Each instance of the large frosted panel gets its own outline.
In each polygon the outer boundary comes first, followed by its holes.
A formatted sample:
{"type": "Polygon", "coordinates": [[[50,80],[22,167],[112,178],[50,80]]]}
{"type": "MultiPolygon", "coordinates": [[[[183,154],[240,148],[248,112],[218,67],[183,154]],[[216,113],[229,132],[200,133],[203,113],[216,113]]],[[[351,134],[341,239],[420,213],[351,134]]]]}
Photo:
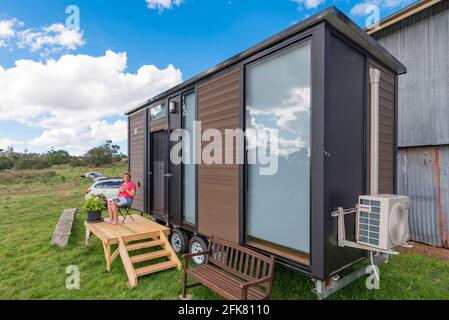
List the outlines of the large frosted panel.
{"type": "MultiPolygon", "coordinates": [[[[278,171],[273,175],[261,175],[260,167],[267,167],[258,163],[248,165],[247,219],[246,230],[248,236],[306,253],[310,251],[309,239],[310,219],[310,132],[311,54],[310,43],[295,48],[247,67],[246,72],[246,128],[249,133],[252,129],[277,130],[278,138],[278,150],[268,150],[276,153],[278,157],[278,171]]],[[[248,152],[253,152],[256,146],[248,146],[248,152]]]]}
{"type": "Polygon", "coordinates": [[[190,156],[189,163],[183,165],[183,220],[194,225],[196,222],[196,183],[195,185],[196,174],[195,157],[196,151],[194,132],[194,121],[196,121],[196,107],[195,94],[193,93],[184,97],[183,110],[183,128],[189,132],[191,143],[189,153],[190,156]]]}

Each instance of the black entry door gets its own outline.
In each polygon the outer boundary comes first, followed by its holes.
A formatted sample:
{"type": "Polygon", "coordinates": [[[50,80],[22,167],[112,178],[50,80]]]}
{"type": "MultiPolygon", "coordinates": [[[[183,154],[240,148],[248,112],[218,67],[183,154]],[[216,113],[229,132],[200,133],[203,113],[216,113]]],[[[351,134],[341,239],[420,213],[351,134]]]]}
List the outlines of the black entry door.
{"type": "Polygon", "coordinates": [[[152,132],[150,136],[151,142],[150,140],[151,156],[152,160],[150,165],[151,171],[151,186],[150,195],[151,199],[150,204],[152,214],[158,217],[164,218],[167,210],[166,187],[166,177],[168,158],[169,158],[168,145],[169,138],[167,130],[162,130],[164,131],[152,132]]]}

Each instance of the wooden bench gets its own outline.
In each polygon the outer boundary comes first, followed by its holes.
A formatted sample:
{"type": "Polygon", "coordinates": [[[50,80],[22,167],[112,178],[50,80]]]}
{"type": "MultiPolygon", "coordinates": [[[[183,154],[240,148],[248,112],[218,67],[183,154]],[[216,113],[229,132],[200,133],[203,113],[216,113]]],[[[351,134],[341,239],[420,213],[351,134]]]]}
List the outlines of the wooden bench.
{"type": "Polygon", "coordinates": [[[275,264],[274,256],[268,257],[251,250],[223,240],[216,239],[212,238],[209,243],[208,251],[199,253],[188,254],[184,255],[184,268],[182,292],[181,298],[187,299],[187,289],[201,285],[205,286],[221,296],[229,300],[265,300],[270,298],[272,290],[272,283],[275,264]],[[203,265],[193,268],[189,268],[188,263],[190,257],[205,255],[205,261],[203,265]],[[187,285],[188,276],[194,278],[198,283],[187,285]]]}

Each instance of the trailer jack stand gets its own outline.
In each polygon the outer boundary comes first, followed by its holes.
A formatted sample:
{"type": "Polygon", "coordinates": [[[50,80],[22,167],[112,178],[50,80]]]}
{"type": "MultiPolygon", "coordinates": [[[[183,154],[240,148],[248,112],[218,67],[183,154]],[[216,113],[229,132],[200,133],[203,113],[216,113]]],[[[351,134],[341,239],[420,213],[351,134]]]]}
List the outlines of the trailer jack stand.
{"type": "MultiPolygon", "coordinates": [[[[311,291],[316,294],[319,300],[322,300],[327,298],[349,284],[364,276],[367,272],[368,268],[372,264],[368,264],[342,278],[335,274],[329,281],[315,280],[315,288],[311,291]]],[[[388,262],[390,255],[386,253],[380,253],[374,257],[374,265],[379,266],[388,262]]]]}

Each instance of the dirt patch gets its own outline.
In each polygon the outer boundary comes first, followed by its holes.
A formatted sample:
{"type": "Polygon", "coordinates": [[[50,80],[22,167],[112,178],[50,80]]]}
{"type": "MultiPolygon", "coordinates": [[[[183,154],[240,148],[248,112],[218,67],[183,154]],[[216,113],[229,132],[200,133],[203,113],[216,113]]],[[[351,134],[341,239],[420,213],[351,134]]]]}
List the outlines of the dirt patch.
{"type": "Polygon", "coordinates": [[[401,247],[397,248],[399,252],[410,253],[429,257],[433,258],[438,259],[449,261],[449,249],[435,247],[419,243],[413,242],[409,242],[409,244],[413,247],[409,248],[401,247]]]}

